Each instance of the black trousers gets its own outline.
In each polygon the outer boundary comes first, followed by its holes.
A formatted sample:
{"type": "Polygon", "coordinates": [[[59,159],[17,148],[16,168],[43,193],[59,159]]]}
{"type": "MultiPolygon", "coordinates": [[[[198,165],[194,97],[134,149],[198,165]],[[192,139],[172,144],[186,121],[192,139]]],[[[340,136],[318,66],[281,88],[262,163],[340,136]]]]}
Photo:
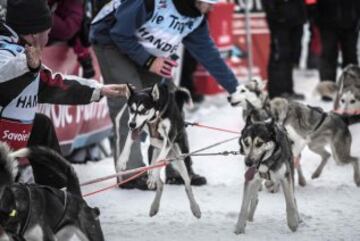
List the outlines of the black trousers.
{"type": "Polygon", "coordinates": [[[338,54],[340,48],[342,55],[342,68],[346,67],[349,64],[358,64],[357,53],[357,47],[358,31],[354,28],[346,29],[328,28],[320,27],[320,33],[321,37],[322,49],[320,63],[320,77],[321,81],[336,81],[336,75],[338,54]]]}
{"type": "Polygon", "coordinates": [[[182,86],[186,88],[190,91],[191,95],[195,93],[195,89],[193,79],[193,75],[197,67],[197,63],[198,63],[194,57],[185,49],[183,59],[182,74],[181,72],[180,86],[182,86]]]}
{"type": "MultiPolygon", "coordinates": [[[[54,164],[53,166],[43,165],[41,159],[42,157],[38,157],[38,159],[36,160],[29,158],[29,159],[33,172],[34,179],[37,184],[46,185],[57,188],[64,188],[67,184],[67,173],[71,171],[68,167],[61,165],[54,164]]],[[[37,113],[34,120],[33,125],[32,131],[28,142],[28,146],[45,146],[56,151],[61,154],[61,150],[54,126],[50,118],[43,114],[37,113]]]]}
{"type": "Polygon", "coordinates": [[[268,85],[269,97],[272,98],[280,95],[284,93],[293,93],[293,77],[292,73],[294,65],[298,63],[301,50],[301,40],[303,32],[303,25],[289,26],[281,26],[277,25],[273,26],[269,24],[271,41],[270,46],[270,55],[268,65],[268,85]]]}

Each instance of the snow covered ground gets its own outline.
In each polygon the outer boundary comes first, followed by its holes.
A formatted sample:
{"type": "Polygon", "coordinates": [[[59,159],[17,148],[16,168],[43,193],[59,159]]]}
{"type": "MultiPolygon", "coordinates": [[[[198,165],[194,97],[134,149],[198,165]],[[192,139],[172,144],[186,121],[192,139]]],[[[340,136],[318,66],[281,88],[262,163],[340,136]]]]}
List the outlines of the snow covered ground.
{"type": "MultiPolygon", "coordinates": [[[[310,178],[312,173],[320,162],[319,157],[305,149],[302,158],[304,174],[307,179],[307,187],[296,186],[295,191],[299,211],[303,222],[295,233],[291,232],[287,226],[285,212],[285,201],[282,192],[274,194],[263,191],[259,193],[259,203],[255,216],[254,222],[247,224],[246,233],[238,236],[233,233],[234,228],[240,208],[242,197],[244,177],[244,168],[243,157],[239,156],[217,157],[194,157],[194,168],[197,172],[206,176],[208,180],[208,185],[201,187],[193,187],[195,197],[202,210],[202,217],[198,220],[191,214],[188,201],[183,186],[165,186],[159,213],[151,219],[148,214],[155,193],[150,191],[114,189],[86,198],[90,204],[101,208],[101,221],[106,240],[111,241],[183,241],[187,240],[206,241],[257,240],[299,240],[303,241],[308,240],[360,240],[360,189],[354,185],[352,166],[337,166],[332,158],[328,163],[319,179],[314,180],[310,178]]],[[[241,108],[231,108],[225,101],[225,96],[218,96],[207,99],[197,111],[188,114],[186,119],[211,126],[220,127],[240,131],[244,124],[241,117],[241,108]]],[[[237,135],[203,129],[196,127],[188,127],[191,151],[237,135]]],[[[317,82],[317,74],[313,73],[298,71],[296,75],[296,90],[307,95],[307,103],[321,106],[327,110],[331,110],[331,105],[320,102],[318,97],[312,96],[312,91],[317,82]]],[[[113,162],[110,158],[96,163],[91,162],[85,165],[77,165],[76,169],[82,181],[114,173],[113,162]]],[[[360,157],[360,125],[353,125],[351,129],[353,136],[352,154],[360,157]]],[[[236,140],[209,150],[211,152],[240,149],[236,140]]],[[[113,184],[115,180],[84,188],[84,193],[108,185],[113,184]]]]}

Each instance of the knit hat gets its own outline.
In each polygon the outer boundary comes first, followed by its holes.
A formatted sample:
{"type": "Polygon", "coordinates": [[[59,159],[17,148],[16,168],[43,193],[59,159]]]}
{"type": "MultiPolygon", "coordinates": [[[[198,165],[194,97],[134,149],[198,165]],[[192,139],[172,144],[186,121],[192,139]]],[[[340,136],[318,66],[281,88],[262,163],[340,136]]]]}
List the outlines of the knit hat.
{"type": "Polygon", "coordinates": [[[51,12],[47,3],[47,0],[8,0],[7,6],[6,23],[17,33],[23,35],[40,33],[52,27],[52,21],[51,12]]]}

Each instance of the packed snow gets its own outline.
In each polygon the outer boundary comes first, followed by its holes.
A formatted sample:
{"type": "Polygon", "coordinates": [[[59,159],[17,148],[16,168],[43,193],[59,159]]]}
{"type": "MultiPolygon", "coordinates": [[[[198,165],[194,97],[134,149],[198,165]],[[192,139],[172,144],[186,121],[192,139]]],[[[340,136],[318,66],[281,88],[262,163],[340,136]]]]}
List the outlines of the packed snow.
{"type": "MultiPolygon", "coordinates": [[[[295,193],[302,222],[296,232],[291,232],[287,225],[285,211],[285,200],[282,191],[274,194],[263,191],[259,193],[259,204],[255,214],[254,222],[248,222],[245,234],[235,235],[233,231],[240,209],[242,198],[244,178],[244,165],[242,156],[229,156],[193,157],[194,167],[197,173],[207,176],[208,184],[202,187],[193,187],[195,197],[201,208],[202,216],[199,220],[192,215],[185,192],[184,186],[165,185],[159,213],[154,217],[149,217],[149,211],[155,192],[149,191],[114,189],[86,198],[90,205],[99,207],[101,211],[101,222],[106,241],[181,241],[192,240],[196,241],[269,240],[297,240],[302,241],[313,240],[360,240],[360,190],[353,181],[353,170],[351,165],[338,166],[331,157],[319,179],[312,180],[310,176],[320,162],[320,157],[312,153],[306,148],[303,153],[301,162],[307,182],[306,187],[300,187],[296,182],[295,193]]],[[[206,125],[240,131],[244,124],[241,113],[241,108],[233,108],[227,104],[225,94],[208,98],[195,111],[187,112],[186,120],[199,122],[206,125]]],[[[197,127],[187,127],[191,150],[195,150],[238,135],[209,130],[197,127]]],[[[315,72],[296,71],[296,90],[307,95],[306,103],[316,106],[320,106],[327,110],[331,110],[331,104],[322,102],[312,92],[319,78],[315,72]]],[[[89,162],[85,165],[75,165],[81,181],[85,181],[114,173],[113,160],[109,158],[98,162],[89,162]]],[[[360,157],[360,124],[351,126],[353,137],[352,154],[360,157]]],[[[238,140],[235,140],[206,151],[210,152],[233,151],[239,150],[238,140]]],[[[114,179],[109,181],[84,188],[82,192],[86,193],[116,183],[114,179]]]]}

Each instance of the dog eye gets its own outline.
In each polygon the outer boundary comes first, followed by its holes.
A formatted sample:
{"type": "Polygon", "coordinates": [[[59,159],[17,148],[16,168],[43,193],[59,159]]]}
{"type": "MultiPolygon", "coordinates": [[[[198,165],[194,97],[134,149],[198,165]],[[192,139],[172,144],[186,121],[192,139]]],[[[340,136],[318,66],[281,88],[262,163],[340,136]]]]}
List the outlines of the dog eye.
{"type": "Polygon", "coordinates": [[[249,141],[245,140],[244,143],[245,146],[248,147],[249,147],[250,144],[249,141]]]}
{"type": "Polygon", "coordinates": [[[258,141],[255,145],[257,148],[261,147],[264,143],[260,141],[258,141]]]}
{"type": "Polygon", "coordinates": [[[341,99],[341,103],[345,103],[345,100],[343,99],[341,99]]]}
{"type": "Polygon", "coordinates": [[[353,99],[349,102],[352,104],[356,103],[355,102],[355,100],[353,99]]]}
{"type": "Polygon", "coordinates": [[[244,93],[246,91],[243,89],[239,92],[244,93]]]}

